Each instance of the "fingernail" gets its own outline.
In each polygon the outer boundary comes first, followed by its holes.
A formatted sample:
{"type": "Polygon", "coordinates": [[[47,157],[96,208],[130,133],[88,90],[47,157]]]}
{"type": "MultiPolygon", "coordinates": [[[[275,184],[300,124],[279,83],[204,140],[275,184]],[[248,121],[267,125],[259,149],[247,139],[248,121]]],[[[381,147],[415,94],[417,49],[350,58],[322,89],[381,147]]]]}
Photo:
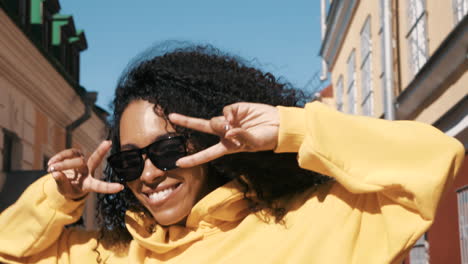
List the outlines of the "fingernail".
{"type": "Polygon", "coordinates": [[[224,129],[226,131],[230,130],[230,125],[229,124],[225,124],[224,129]]]}
{"type": "Polygon", "coordinates": [[[48,168],[48,172],[54,172],[55,170],[54,166],[48,168]]]}

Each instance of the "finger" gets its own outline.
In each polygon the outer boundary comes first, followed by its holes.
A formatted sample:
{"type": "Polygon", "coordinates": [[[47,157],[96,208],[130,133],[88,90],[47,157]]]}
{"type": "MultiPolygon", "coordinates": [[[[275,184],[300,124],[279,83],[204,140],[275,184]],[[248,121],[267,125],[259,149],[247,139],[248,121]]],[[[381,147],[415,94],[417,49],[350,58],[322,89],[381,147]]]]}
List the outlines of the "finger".
{"type": "Polygon", "coordinates": [[[246,116],[248,108],[245,107],[247,103],[239,102],[241,103],[237,103],[229,105],[223,108],[223,113],[226,119],[229,124],[235,127],[240,126],[240,121],[246,116]]]}
{"type": "Polygon", "coordinates": [[[86,162],[84,158],[85,157],[77,157],[69,159],[68,159],[52,164],[48,169],[49,172],[60,171],[62,171],[72,169],[76,169],[80,172],[85,174],[86,172],[87,174],[86,162]]]}
{"type": "Polygon", "coordinates": [[[229,124],[233,124],[234,122],[234,115],[235,105],[228,105],[223,108],[223,113],[226,120],[229,124]]]}
{"type": "Polygon", "coordinates": [[[220,116],[212,118],[211,118],[209,122],[211,127],[217,136],[224,137],[225,133],[231,129],[231,127],[224,116],[220,116]]]}
{"type": "Polygon", "coordinates": [[[57,185],[60,191],[62,188],[63,190],[65,182],[68,181],[68,180],[65,174],[61,172],[57,171],[53,172],[51,174],[53,178],[56,182],[57,185]]]}
{"type": "Polygon", "coordinates": [[[58,153],[51,158],[48,162],[48,166],[56,162],[61,161],[65,159],[82,156],[84,156],[80,149],[67,149],[58,153]]]}
{"type": "Polygon", "coordinates": [[[111,141],[103,141],[91,155],[88,160],[87,164],[90,171],[94,174],[95,169],[99,166],[109,150],[110,150],[112,143],[111,141]]]}
{"type": "Polygon", "coordinates": [[[203,119],[199,118],[195,118],[182,115],[181,114],[171,113],[169,116],[170,121],[175,124],[181,126],[191,129],[206,133],[217,135],[217,134],[213,129],[210,124],[210,121],[208,120],[203,119]]]}
{"type": "Polygon", "coordinates": [[[66,176],[63,172],[57,171],[53,171],[55,172],[51,172],[51,174],[54,179],[58,184],[59,181],[63,181],[66,180],[66,176]]]}
{"type": "Polygon", "coordinates": [[[83,190],[90,192],[94,192],[106,194],[110,194],[117,193],[123,190],[124,188],[123,184],[105,182],[91,177],[87,177],[83,183],[83,190]]]}
{"type": "Polygon", "coordinates": [[[218,158],[224,155],[229,153],[228,149],[222,143],[218,143],[218,144],[212,146],[206,149],[196,153],[179,159],[176,163],[177,166],[181,168],[187,168],[192,167],[203,164],[218,158]]]}

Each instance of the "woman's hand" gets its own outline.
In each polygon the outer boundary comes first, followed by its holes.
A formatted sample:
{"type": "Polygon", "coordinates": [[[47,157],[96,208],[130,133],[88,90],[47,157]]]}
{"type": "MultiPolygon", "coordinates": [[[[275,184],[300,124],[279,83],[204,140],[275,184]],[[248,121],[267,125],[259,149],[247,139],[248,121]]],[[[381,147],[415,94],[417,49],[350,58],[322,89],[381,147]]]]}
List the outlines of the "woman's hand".
{"type": "Polygon", "coordinates": [[[178,166],[184,168],[196,166],[211,161],[224,155],[239,152],[251,152],[272,150],[276,147],[278,135],[279,123],[279,114],[276,107],[269,105],[254,103],[237,103],[227,106],[223,110],[223,116],[214,117],[209,120],[189,117],[178,114],[170,114],[168,119],[175,124],[199,131],[220,136],[220,142],[206,149],[194,154],[182,158],[177,161],[178,166]]]}
{"type": "Polygon", "coordinates": [[[93,176],[96,169],[102,161],[111,146],[111,141],[103,141],[87,160],[84,157],[80,150],[74,149],[68,149],[60,152],[52,157],[48,163],[48,171],[51,172],[53,177],[57,183],[59,191],[64,196],[69,199],[76,200],[83,198],[88,192],[109,193],[116,193],[122,190],[124,186],[117,183],[109,183],[97,179],[93,176]]]}

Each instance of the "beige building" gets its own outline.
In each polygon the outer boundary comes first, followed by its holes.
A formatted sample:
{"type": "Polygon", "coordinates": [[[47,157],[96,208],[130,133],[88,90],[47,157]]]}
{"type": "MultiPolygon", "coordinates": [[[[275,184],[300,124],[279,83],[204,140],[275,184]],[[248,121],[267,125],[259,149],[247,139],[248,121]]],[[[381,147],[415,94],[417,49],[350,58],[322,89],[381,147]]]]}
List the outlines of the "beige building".
{"type": "MultiPolygon", "coordinates": [[[[324,61],[324,78],[328,78],[333,88],[333,99],[327,101],[329,105],[347,113],[390,119],[409,119],[424,122],[435,126],[449,135],[455,137],[468,147],[468,78],[467,70],[468,32],[468,0],[338,0],[328,1],[322,0],[322,19],[323,39],[320,53],[324,61]],[[328,8],[326,16],[324,7],[328,8]]],[[[468,160],[465,157],[465,167],[443,201],[434,225],[425,236],[418,241],[405,263],[468,263],[468,176],[467,172],[468,160]]]]}
{"type": "MultiPolygon", "coordinates": [[[[106,136],[106,112],[94,105],[97,93],[89,93],[79,85],[79,62],[80,52],[88,48],[84,32],[75,29],[73,17],[59,14],[60,6],[58,0],[0,0],[0,170],[0,195],[2,203],[0,210],[15,200],[25,187],[44,173],[48,159],[56,153],[66,148],[68,139],[68,145],[82,149],[85,155],[89,155],[106,136]]],[[[95,198],[93,196],[87,203],[85,222],[89,228],[93,227],[95,198]]],[[[102,168],[98,170],[100,178],[102,168]]]]}

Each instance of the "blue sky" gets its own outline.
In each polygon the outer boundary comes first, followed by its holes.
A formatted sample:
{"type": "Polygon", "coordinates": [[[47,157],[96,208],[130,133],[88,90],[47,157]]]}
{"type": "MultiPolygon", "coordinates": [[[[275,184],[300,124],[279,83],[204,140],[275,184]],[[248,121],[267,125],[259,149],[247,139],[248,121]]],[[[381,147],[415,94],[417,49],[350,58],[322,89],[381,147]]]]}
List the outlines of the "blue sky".
{"type": "Polygon", "coordinates": [[[106,1],[83,0],[61,0],[61,13],[73,15],[76,28],[85,30],[89,49],[81,53],[81,83],[87,90],[99,92],[97,104],[107,110],[112,97],[117,79],[129,61],[138,54],[156,43],[168,40],[179,40],[211,44],[223,50],[250,60],[256,60],[261,69],[271,72],[276,76],[285,78],[296,87],[302,88],[320,68],[320,2],[307,0],[288,1],[280,0],[261,0],[249,1],[245,0],[227,1],[201,0],[197,1],[179,0],[166,1],[152,0],[125,1],[121,0],[106,1]]]}

